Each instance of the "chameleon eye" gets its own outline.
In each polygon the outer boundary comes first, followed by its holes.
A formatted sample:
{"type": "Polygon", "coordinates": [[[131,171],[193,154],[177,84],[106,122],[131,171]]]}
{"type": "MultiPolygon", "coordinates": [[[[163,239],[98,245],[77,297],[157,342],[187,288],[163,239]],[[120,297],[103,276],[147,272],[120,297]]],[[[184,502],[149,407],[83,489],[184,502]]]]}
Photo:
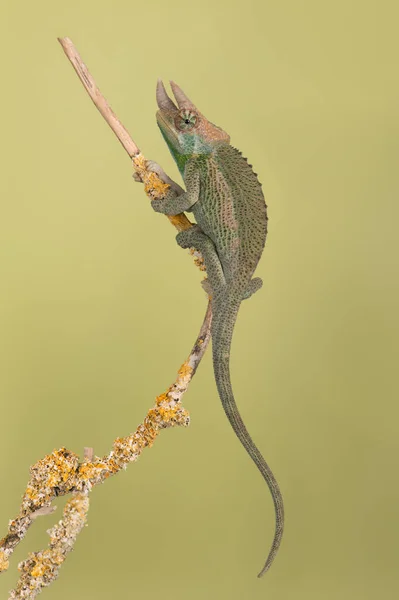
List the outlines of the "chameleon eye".
{"type": "Polygon", "coordinates": [[[175,120],[175,124],[178,129],[184,132],[188,132],[196,127],[198,123],[198,119],[197,114],[193,111],[189,109],[184,109],[180,111],[175,120]]]}

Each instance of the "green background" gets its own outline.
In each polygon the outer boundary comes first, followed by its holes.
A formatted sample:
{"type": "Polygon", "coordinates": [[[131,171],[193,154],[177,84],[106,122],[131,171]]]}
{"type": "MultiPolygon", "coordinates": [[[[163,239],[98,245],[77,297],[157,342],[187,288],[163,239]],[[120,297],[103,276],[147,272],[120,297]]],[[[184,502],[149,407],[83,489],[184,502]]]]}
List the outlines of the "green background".
{"type": "MultiPolygon", "coordinates": [[[[238,403],[249,429],[279,480],[286,503],[286,531],[280,553],[271,571],[260,581],[256,577],[270,547],[274,526],[273,506],[266,486],[229,427],[217,397],[209,352],[184,400],[193,420],[189,429],[167,430],[136,464],[92,492],[89,522],[56,582],[42,597],[62,600],[73,598],[222,599],[393,599],[399,596],[398,507],[398,262],[398,54],[396,1],[275,1],[130,2],[97,0],[29,2],[2,1],[1,26],[0,327],[1,458],[0,534],[15,514],[28,478],[28,466],[53,449],[64,445],[81,455],[84,446],[93,446],[98,456],[108,451],[114,438],[133,431],[157,395],[170,384],[196,336],[206,306],[199,275],[188,255],[175,245],[173,229],[162,216],[152,213],[141,186],[132,181],[129,159],[85,93],[55,37],[70,35],[108,100],[147,157],[159,161],[174,178],[178,174],[154,121],[156,77],[176,80],[208,118],[224,128],[258,171],[269,206],[270,232],[258,273],[266,282],[261,292],[243,305],[233,344],[232,373],[238,403]]],[[[10,570],[0,578],[0,598],[16,584],[18,561],[47,544],[45,530],[61,515],[62,499],[56,515],[36,522],[12,558],[10,570]]]]}

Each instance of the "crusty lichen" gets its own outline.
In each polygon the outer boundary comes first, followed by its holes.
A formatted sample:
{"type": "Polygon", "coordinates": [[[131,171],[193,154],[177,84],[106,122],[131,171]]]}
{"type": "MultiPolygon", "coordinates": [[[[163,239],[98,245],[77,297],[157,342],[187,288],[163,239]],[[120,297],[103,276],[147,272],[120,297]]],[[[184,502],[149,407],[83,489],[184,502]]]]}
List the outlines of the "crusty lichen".
{"type": "Polygon", "coordinates": [[[43,588],[48,586],[58,577],[59,569],[72,549],[78,535],[85,524],[89,505],[88,493],[75,493],[65,506],[62,519],[52,528],[48,531],[50,538],[49,547],[43,551],[30,553],[27,559],[18,565],[21,574],[15,589],[10,592],[9,600],[33,599],[41,592],[43,588]]]}
{"type": "MultiPolygon", "coordinates": [[[[19,514],[14,520],[10,521],[7,535],[0,542],[0,573],[8,568],[10,555],[25,535],[29,527],[37,515],[50,512],[42,509],[48,508],[55,497],[72,493],[78,493],[67,505],[64,512],[64,520],[51,530],[50,549],[33,554],[21,565],[22,573],[17,594],[10,598],[22,598],[35,597],[24,595],[22,579],[25,583],[27,578],[39,582],[37,590],[42,588],[54,579],[58,572],[55,567],[63,562],[65,555],[54,550],[55,534],[59,538],[60,544],[66,547],[72,546],[76,538],[73,527],[67,524],[73,523],[72,518],[73,514],[84,515],[79,508],[91,489],[126,467],[131,462],[136,461],[146,447],[151,447],[161,430],[173,426],[187,426],[189,422],[189,414],[181,405],[181,398],[187,388],[195,369],[189,362],[200,360],[200,356],[191,354],[189,358],[182,366],[175,381],[166,392],[158,396],[153,407],[148,412],[144,420],[132,434],[116,439],[109,454],[101,458],[88,453],[93,458],[80,461],[78,455],[62,447],[47,455],[32,466],[30,470],[31,477],[23,496],[19,514]]],[[[193,350],[200,346],[198,339],[193,350]]]]}

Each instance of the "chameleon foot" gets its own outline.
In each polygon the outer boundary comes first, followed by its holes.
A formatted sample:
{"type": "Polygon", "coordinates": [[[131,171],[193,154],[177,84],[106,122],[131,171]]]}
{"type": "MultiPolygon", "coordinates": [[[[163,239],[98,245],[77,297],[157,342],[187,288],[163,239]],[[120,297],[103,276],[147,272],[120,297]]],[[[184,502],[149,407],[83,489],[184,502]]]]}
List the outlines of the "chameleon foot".
{"type": "Polygon", "coordinates": [[[198,225],[193,224],[190,228],[180,232],[176,235],[176,240],[179,246],[186,249],[192,247],[200,251],[201,251],[200,245],[201,247],[205,241],[205,244],[209,239],[202,231],[198,225]]]}
{"type": "Polygon", "coordinates": [[[203,289],[208,296],[211,296],[212,294],[212,288],[210,284],[209,279],[205,279],[201,281],[201,285],[203,289]]]}
{"type": "Polygon", "coordinates": [[[256,277],[251,280],[248,285],[247,289],[244,293],[242,299],[244,300],[249,298],[255,293],[262,287],[263,283],[262,279],[258,277],[256,277]]]}

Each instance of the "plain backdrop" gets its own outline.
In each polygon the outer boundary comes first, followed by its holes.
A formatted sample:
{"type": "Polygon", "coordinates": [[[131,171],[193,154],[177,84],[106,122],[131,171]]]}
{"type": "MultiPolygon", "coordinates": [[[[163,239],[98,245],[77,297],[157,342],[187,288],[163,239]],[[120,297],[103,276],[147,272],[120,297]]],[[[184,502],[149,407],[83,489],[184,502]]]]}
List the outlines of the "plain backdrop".
{"type": "MultiPolygon", "coordinates": [[[[3,0],[0,11],[1,80],[0,293],[0,538],[15,515],[29,476],[29,465],[61,445],[81,454],[90,445],[99,456],[109,451],[114,438],[132,432],[160,393],[170,384],[195,339],[206,305],[199,274],[187,253],[176,246],[173,229],[163,217],[152,212],[141,186],[133,181],[129,159],[88,98],[57,41],[57,36],[70,36],[108,100],[147,157],[159,161],[170,175],[181,181],[154,119],[156,77],[176,80],[208,118],[227,130],[259,175],[269,207],[269,238],[257,274],[263,278],[265,287],[242,307],[233,343],[232,372],[237,401],[249,429],[280,482],[286,505],[286,534],[273,568],[261,581],[255,578],[269,550],[274,530],[273,506],[266,485],[232,432],[217,398],[209,352],[184,399],[193,419],[189,429],[168,430],[129,469],[93,491],[88,522],[56,583],[42,595],[53,600],[122,598],[323,600],[394,599],[399,595],[398,553],[398,327],[399,113],[397,3],[382,0],[176,1],[141,2],[86,0],[21,2],[3,0]]],[[[61,516],[62,498],[55,515],[37,520],[13,556],[9,571],[0,578],[0,598],[16,584],[18,561],[47,544],[46,529],[61,516]]]]}

